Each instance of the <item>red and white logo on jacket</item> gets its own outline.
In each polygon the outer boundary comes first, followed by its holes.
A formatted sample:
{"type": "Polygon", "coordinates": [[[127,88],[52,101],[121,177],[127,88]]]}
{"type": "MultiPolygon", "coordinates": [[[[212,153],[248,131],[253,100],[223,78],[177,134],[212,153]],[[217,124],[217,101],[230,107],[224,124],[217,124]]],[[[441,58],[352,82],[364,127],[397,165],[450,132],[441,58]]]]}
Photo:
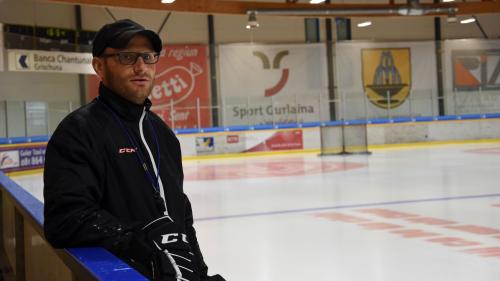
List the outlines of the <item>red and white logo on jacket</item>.
{"type": "Polygon", "coordinates": [[[134,148],[120,148],[118,152],[119,152],[119,154],[131,153],[135,153],[136,151],[136,149],[134,148]]]}

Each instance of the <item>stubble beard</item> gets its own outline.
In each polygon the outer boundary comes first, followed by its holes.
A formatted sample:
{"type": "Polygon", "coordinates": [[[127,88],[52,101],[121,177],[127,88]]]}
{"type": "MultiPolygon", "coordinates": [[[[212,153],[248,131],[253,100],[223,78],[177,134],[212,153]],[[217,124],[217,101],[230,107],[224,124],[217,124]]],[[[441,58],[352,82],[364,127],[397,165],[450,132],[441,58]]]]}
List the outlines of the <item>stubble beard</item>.
{"type": "Polygon", "coordinates": [[[149,77],[149,75],[147,75],[150,80],[149,86],[145,87],[135,87],[127,78],[123,78],[119,77],[107,68],[106,67],[105,71],[107,79],[107,86],[117,94],[126,99],[134,103],[138,104],[142,104],[147,98],[150,94],[153,88],[153,77],[149,77]]]}

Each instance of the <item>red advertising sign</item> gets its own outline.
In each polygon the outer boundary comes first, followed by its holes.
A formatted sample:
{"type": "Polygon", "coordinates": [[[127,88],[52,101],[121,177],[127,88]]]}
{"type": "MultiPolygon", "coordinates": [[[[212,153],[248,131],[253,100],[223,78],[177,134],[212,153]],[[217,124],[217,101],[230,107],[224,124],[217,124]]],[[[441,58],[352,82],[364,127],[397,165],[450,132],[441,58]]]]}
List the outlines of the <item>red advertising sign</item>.
{"type": "Polygon", "coordinates": [[[150,97],[153,103],[152,110],[156,113],[170,126],[176,128],[211,127],[211,117],[208,72],[207,49],[206,45],[168,45],[164,47],[161,58],[157,65],[157,74],[154,88],[150,97]]]}
{"type": "Polygon", "coordinates": [[[303,140],[303,131],[299,129],[297,130],[279,131],[275,133],[271,136],[259,144],[247,150],[246,152],[276,151],[282,150],[286,150],[303,149],[304,145],[303,140]]]}
{"type": "MultiPolygon", "coordinates": [[[[152,110],[157,114],[172,128],[182,128],[211,127],[211,116],[208,73],[207,48],[205,45],[166,45],[163,49],[160,59],[156,67],[156,80],[151,94],[149,97],[153,103],[152,110]]],[[[88,98],[91,99],[97,95],[98,78],[94,76],[89,76],[88,83],[88,98]]]]}
{"type": "Polygon", "coordinates": [[[239,143],[239,135],[229,135],[226,137],[226,141],[228,144],[232,144],[239,143]]]}

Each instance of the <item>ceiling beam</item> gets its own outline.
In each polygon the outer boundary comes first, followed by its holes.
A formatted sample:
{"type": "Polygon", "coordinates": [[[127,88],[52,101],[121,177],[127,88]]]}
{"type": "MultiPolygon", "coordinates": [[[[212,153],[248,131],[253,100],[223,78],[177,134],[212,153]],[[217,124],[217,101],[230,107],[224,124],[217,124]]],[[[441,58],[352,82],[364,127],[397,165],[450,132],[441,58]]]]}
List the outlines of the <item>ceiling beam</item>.
{"type": "MultiPolygon", "coordinates": [[[[181,0],[177,1],[172,4],[163,4],[158,0],[56,0],[48,0],[48,2],[52,2],[83,5],[90,5],[108,7],[116,7],[155,10],[159,11],[161,10],[177,12],[186,12],[210,14],[245,14],[250,10],[273,9],[284,9],[297,10],[306,9],[313,10],[338,9],[342,10],[347,9],[359,10],[366,9],[397,9],[407,4],[318,4],[296,3],[245,2],[237,1],[199,0],[181,0]]],[[[422,4],[422,7],[432,8],[458,7],[457,15],[468,15],[488,13],[500,13],[500,2],[496,1],[486,1],[482,2],[464,2],[450,3],[422,4]]],[[[354,12],[343,17],[354,17],[361,15],[354,12]]],[[[362,16],[384,16],[379,14],[375,15],[367,15],[363,14],[362,16]]],[[[428,14],[434,16],[440,14],[428,14]]],[[[390,15],[394,17],[399,15],[390,15]]]]}

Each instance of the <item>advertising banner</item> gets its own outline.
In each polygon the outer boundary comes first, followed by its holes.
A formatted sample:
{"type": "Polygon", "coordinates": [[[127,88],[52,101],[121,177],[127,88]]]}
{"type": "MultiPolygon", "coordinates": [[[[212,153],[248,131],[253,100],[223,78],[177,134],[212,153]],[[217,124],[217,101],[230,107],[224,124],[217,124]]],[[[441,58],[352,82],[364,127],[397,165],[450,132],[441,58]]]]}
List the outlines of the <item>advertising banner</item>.
{"type": "Polygon", "coordinates": [[[446,109],[448,114],[489,113],[500,112],[500,40],[460,39],[462,40],[446,40],[443,44],[444,55],[443,56],[443,65],[446,94],[446,109]]]}
{"type": "Polygon", "coordinates": [[[308,122],[323,120],[328,120],[329,116],[326,63],[326,49],[324,44],[276,45],[241,44],[219,45],[220,81],[221,97],[223,108],[223,125],[243,125],[285,123],[308,122]]]}
{"type": "MultiPolygon", "coordinates": [[[[212,124],[212,117],[209,81],[209,71],[207,57],[207,47],[204,45],[166,45],[163,49],[160,59],[156,66],[156,75],[153,89],[149,97],[153,104],[151,110],[158,114],[171,128],[185,128],[210,127],[212,124]]],[[[98,85],[100,80],[96,75],[87,77],[87,100],[90,101],[98,95],[98,85]]]]}
{"type": "Polygon", "coordinates": [[[211,102],[209,88],[209,72],[206,45],[165,45],[161,58],[157,65],[156,79],[154,88],[150,97],[153,103],[152,110],[156,113],[170,126],[176,128],[183,128],[210,127],[212,123],[211,120],[211,102]]]}
{"type": "Polygon", "coordinates": [[[218,134],[199,136],[195,137],[196,147],[196,154],[199,155],[220,154],[235,153],[241,153],[245,151],[245,133],[236,133],[228,135],[224,134],[218,134]]]}
{"type": "MultiPolygon", "coordinates": [[[[252,146],[248,148],[245,152],[254,152],[269,151],[292,150],[299,150],[304,148],[303,139],[303,132],[300,128],[296,130],[279,131],[274,132],[271,136],[263,139],[256,138],[254,137],[253,141],[257,140],[257,144],[252,146]]],[[[250,137],[249,135],[246,137],[250,137]]]]}
{"type": "Polygon", "coordinates": [[[8,71],[35,72],[45,72],[68,73],[91,74],[95,73],[91,64],[92,58],[92,54],[88,53],[60,52],[56,52],[33,50],[11,50],[7,50],[8,62],[8,71]]]}
{"type": "Polygon", "coordinates": [[[197,153],[201,154],[206,153],[210,153],[215,151],[215,145],[214,136],[206,136],[202,137],[197,137],[195,138],[196,144],[196,149],[197,153]]]}
{"type": "Polygon", "coordinates": [[[437,95],[435,90],[437,86],[436,73],[436,60],[434,42],[341,42],[336,45],[336,72],[338,89],[337,94],[341,101],[337,105],[338,119],[355,119],[408,116],[434,115],[437,111],[437,95]]]}
{"type": "Polygon", "coordinates": [[[237,132],[229,134],[209,134],[195,137],[197,155],[217,154],[238,153],[260,152],[269,151],[298,150],[304,149],[304,144],[303,129],[295,129],[293,130],[278,130],[237,132]]]}
{"type": "Polygon", "coordinates": [[[0,170],[4,171],[3,170],[11,168],[17,168],[20,166],[19,155],[19,151],[17,150],[7,150],[5,151],[0,151],[0,170]]]}
{"type": "Polygon", "coordinates": [[[34,146],[12,147],[13,146],[5,147],[0,147],[0,170],[4,172],[9,172],[41,168],[44,166],[45,158],[45,152],[46,148],[45,145],[32,145],[34,146]]]}

